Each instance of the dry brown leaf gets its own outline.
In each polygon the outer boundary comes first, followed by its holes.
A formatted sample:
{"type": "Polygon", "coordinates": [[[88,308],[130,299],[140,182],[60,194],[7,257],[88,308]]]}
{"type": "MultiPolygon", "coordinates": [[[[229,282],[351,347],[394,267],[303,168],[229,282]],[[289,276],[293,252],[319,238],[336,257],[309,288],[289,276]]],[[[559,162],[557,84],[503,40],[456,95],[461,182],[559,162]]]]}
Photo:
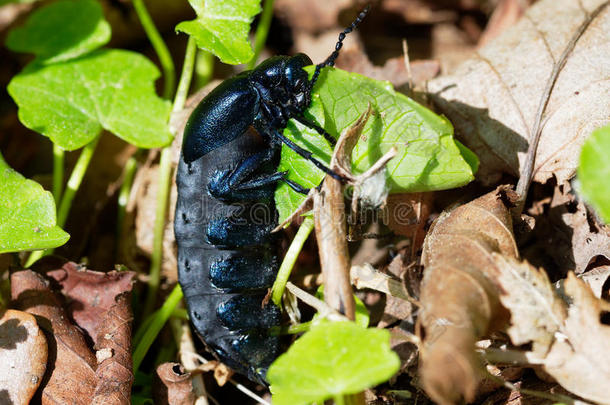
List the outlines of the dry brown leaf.
{"type": "Polygon", "coordinates": [[[28,313],[9,309],[5,311],[0,318],[0,377],[0,404],[27,404],[35,393],[42,380],[46,368],[48,351],[45,336],[39,328],[35,318],[28,313]]]}
{"type": "Polygon", "coordinates": [[[97,328],[98,332],[96,343],[98,366],[95,373],[98,381],[91,404],[130,404],[130,394],[134,376],[132,372],[131,339],[131,327],[132,317],[129,292],[123,292],[115,298],[115,303],[106,311],[97,328]],[[104,356],[98,356],[100,352],[108,353],[104,356]]]}
{"type": "MultiPolygon", "coordinates": [[[[541,0],[529,9],[520,21],[462,65],[454,74],[438,78],[430,82],[429,90],[441,111],[449,117],[464,141],[482,160],[478,177],[489,185],[498,180],[503,172],[517,176],[524,163],[528,143],[532,138],[546,84],[556,63],[587,17],[603,4],[608,4],[607,0],[541,0]]],[[[594,129],[609,121],[608,100],[610,85],[607,68],[610,51],[610,8],[606,7],[591,22],[579,38],[559,74],[550,95],[541,123],[541,136],[534,171],[534,181],[543,182],[555,174],[560,184],[574,175],[581,143],[594,129]]]]}
{"type": "Polygon", "coordinates": [[[96,385],[95,369],[97,360],[87,345],[84,335],[80,329],[70,323],[58,297],[51,290],[48,282],[41,275],[30,270],[17,271],[11,275],[11,294],[17,308],[36,316],[39,326],[44,330],[49,346],[49,361],[48,370],[42,384],[42,404],[67,403],[89,405],[96,385]]]}
{"type": "Polygon", "coordinates": [[[491,331],[504,325],[507,317],[499,301],[499,292],[493,280],[498,274],[491,253],[496,252],[509,257],[518,258],[518,251],[512,232],[512,222],[507,206],[515,196],[509,189],[502,187],[465,205],[441,214],[426,237],[422,260],[425,268],[421,291],[421,311],[418,323],[422,330],[420,334],[422,338],[420,373],[423,387],[431,398],[440,404],[454,404],[463,400],[472,401],[483,372],[481,362],[475,353],[475,342],[491,331]]]}
{"type": "Polygon", "coordinates": [[[484,31],[479,39],[478,44],[480,47],[485,45],[497,37],[507,29],[518,21],[525,11],[525,9],[529,6],[530,0],[500,0],[494,10],[484,31]]]}
{"type": "Polygon", "coordinates": [[[154,403],[161,405],[167,404],[176,405],[186,405],[193,404],[196,398],[194,392],[192,384],[192,374],[185,371],[183,367],[178,363],[163,363],[157,367],[153,382],[153,393],[154,403]]]}
{"type": "Polygon", "coordinates": [[[561,328],[566,316],[564,304],[556,294],[544,269],[537,269],[526,262],[522,262],[512,258],[506,258],[498,254],[492,254],[500,273],[496,280],[502,290],[500,299],[504,307],[511,311],[511,325],[507,330],[513,344],[520,345],[532,342],[532,353],[541,358],[545,356],[551,343],[554,339],[555,332],[561,328]]]}
{"type": "Polygon", "coordinates": [[[537,269],[525,262],[503,258],[499,255],[493,254],[501,273],[497,280],[504,291],[501,297],[502,304],[511,311],[511,327],[507,330],[513,343],[519,345],[532,342],[532,351],[527,353],[527,357],[537,364],[542,364],[545,371],[566,389],[582,397],[600,404],[610,404],[610,399],[608,395],[610,384],[610,351],[607,344],[610,339],[610,327],[601,323],[602,315],[608,311],[610,304],[596,297],[588,286],[571,272],[563,284],[563,294],[566,298],[566,303],[559,298],[543,270],[537,269]]]}
{"type": "Polygon", "coordinates": [[[352,6],[354,0],[336,0],[332,1],[324,0],[296,1],[290,0],[278,0],[274,2],[274,9],[278,17],[286,22],[293,29],[297,31],[302,31],[310,33],[316,33],[336,27],[339,22],[339,15],[341,11],[352,6]]]}
{"type": "Polygon", "coordinates": [[[608,313],[608,304],[594,296],[589,287],[570,272],[564,284],[564,291],[571,301],[568,310],[567,318],[561,332],[552,346],[545,360],[544,369],[566,389],[586,399],[605,405],[610,404],[610,348],[608,344],[610,340],[610,326],[601,322],[601,315],[608,313]]]}
{"type": "Polygon", "coordinates": [[[131,290],[135,273],[128,271],[111,271],[107,273],[90,270],[73,262],[59,263],[51,258],[45,258],[41,263],[37,263],[35,270],[43,270],[47,276],[57,281],[62,288],[62,294],[68,298],[66,308],[69,314],[79,327],[85,330],[94,343],[98,344],[99,329],[104,321],[106,314],[115,304],[115,298],[124,292],[131,290]]]}

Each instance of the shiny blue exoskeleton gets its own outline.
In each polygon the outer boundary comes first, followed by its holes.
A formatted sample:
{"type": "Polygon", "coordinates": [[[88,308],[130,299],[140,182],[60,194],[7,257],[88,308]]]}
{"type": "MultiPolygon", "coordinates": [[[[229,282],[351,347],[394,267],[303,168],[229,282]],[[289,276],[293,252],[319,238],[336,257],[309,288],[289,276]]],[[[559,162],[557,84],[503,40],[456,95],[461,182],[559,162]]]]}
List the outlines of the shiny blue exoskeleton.
{"type": "Polygon", "coordinates": [[[346,35],[363,19],[367,8],[340,35],[335,50],[324,63],[317,65],[311,81],[303,68],[313,62],[305,55],[271,57],[256,67],[223,82],[205,97],[192,113],[185,128],[182,150],[176,178],[178,193],[174,227],[178,249],[178,275],[193,326],[206,344],[225,364],[254,381],[265,384],[266,370],[280,352],[280,338],[268,332],[270,328],[281,325],[281,310],[264,298],[275,279],[280,262],[277,235],[271,232],[277,225],[277,215],[273,197],[278,182],[283,181],[298,192],[307,193],[306,189],[286,178],[286,173],[277,171],[283,143],[333,177],[342,179],[305,150],[286,138],[282,133],[291,117],[311,127],[333,144],[335,139],[322,128],[304,118],[303,113],[310,104],[312,89],[322,67],[333,66],[346,35]]]}

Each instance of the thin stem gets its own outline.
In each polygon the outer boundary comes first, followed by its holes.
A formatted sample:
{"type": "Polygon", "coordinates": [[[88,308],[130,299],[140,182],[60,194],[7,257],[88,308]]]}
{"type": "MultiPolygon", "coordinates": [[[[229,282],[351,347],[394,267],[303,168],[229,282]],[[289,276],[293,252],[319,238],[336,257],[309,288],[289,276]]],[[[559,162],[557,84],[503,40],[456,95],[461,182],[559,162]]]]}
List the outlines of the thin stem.
{"type": "Polygon", "coordinates": [[[176,285],[161,307],[157,312],[155,317],[150,322],[143,333],[139,331],[135,333],[142,336],[135,349],[133,355],[133,367],[134,373],[137,371],[147,352],[154,341],[174,310],[181,300],[183,296],[182,290],[179,285],[176,285]]]}
{"type": "Polygon", "coordinates": [[[197,50],[196,43],[193,37],[189,37],[186,49],[183,66],[180,79],[174,101],[173,108],[173,112],[177,112],[183,109],[184,107],[190,86],[194,68],[196,51],[197,50]]]}
{"type": "Polygon", "coordinates": [[[117,226],[117,243],[121,240],[121,236],[123,233],[124,221],[126,213],[126,209],[134,178],[137,167],[137,160],[135,155],[129,158],[126,163],[123,172],[123,181],[119,190],[118,203],[117,226]]]}
{"type": "MultiPolygon", "coordinates": [[[[64,226],[71,208],[72,202],[81,184],[90,162],[100,137],[99,134],[95,139],[84,147],[68,180],[65,192],[64,192],[59,205],[57,217],[57,224],[60,228],[64,226]]],[[[49,250],[42,250],[33,252],[28,259],[25,265],[26,269],[29,267],[39,259],[45,255],[53,252],[53,248],[49,250]]]]}
{"type": "Polygon", "coordinates": [[[207,51],[200,50],[197,53],[195,65],[195,88],[201,88],[209,82],[212,77],[214,69],[214,55],[207,51]]]}
{"type": "Polygon", "coordinates": [[[62,197],[58,212],[57,221],[57,225],[61,227],[65,225],[75,195],[81,184],[99,140],[100,136],[98,135],[95,139],[84,147],[69,178],[64,195],[62,197]]]}
{"type": "Polygon", "coordinates": [[[164,85],[163,98],[170,99],[173,93],[175,84],[175,67],[170,53],[147,10],[143,0],[133,0],[133,5],[144,30],[158,57],[164,74],[164,85]]]}
{"type": "Polygon", "coordinates": [[[58,144],[53,144],[53,185],[52,192],[57,205],[61,200],[61,195],[63,187],[64,175],[64,163],[65,153],[64,149],[57,145],[58,144]]]}
{"type": "Polygon", "coordinates": [[[272,288],[272,300],[277,306],[281,306],[281,299],[289,277],[299,254],[302,249],[305,242],[314,228],[314,222],[312,217],[307,216],[299,228],[286,254],[278,272],[277,276],[272,288]]]}
{"type": "Polygon", "coordinates": [[[172,165],[171,162],[171,151],[169,147],[162,148],[159,169],[159,179],[153,233],[153,249],[151,257],[151,265],[149,273],[148,287],[146,302],[144,308],[144,316],[148,315],[154,308],[158,290],[160,283],[160,273],[163,256],[163,243],[168,203],[168,199],[171,180],[172,165]]]}
{"type": "Polygon", "coordinates": [[[274,0],[265,0],[261,17],[255,34],[254,47],[254,54],[252,58],[248,64],[248,69],[252,69],[256,66],[258,58],[266,42],[271,22],[273,15],[273,6],[274,0]]]}

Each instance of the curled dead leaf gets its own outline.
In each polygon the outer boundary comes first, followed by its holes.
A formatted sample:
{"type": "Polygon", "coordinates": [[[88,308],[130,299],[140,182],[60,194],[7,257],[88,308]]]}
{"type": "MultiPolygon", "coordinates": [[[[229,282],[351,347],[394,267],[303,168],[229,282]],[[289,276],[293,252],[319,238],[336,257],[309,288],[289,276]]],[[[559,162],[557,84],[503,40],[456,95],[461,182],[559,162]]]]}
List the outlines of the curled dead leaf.
{"type": "Polygon", "coordinates": [[[505,324],[508,317],[499,300],[499,291],[494,281],[498,271],[494,263],[492,253],[496,252],[509,257],[518,258],[518,252],[512,231],[512,221],[509,211],[510,201],[516,197],[512,191],[504,186],[450,212],[443,212],[434,223],[425,240],[422,261],[425,268],[421,291],[421,310],[418,324],[422,343],[420,355],[420,373],[424,390],[434,401],[443,404],[453,404],[462,401],[472,401],[483,373],[482,362],[475,353],[475,343],[483,336],[505,324]]]}
{"type": "Polygon", "coordinates": [[[196,398],[194,392],[192,382],[192,374],[185,371],[181,364],[177,363],[163,363],[157,367],[153,382],[153,396],[155,404],[161,404],[184,405],[193,404],[196,398]]]}
{"type": "Polygon", "coordinates": [[[34,316],[25,312],[14,310],[6,310],[0,318],[0,377],[0,404],[28,404],[43,379],[47,363],[47,343],[44,335],[39,328],[34,316]]]}
{"type": "Polygon", "coordinates": [[[40,327],[44,330],[49,346],[49,360],[48,371],[42,384],[42,404],[48,404],[53,403],[90,404],[96,384],[95,370],[97,362],[95,357],[87,345],[85,337],[81,330],[69,322],[69,318],[61,306],[61,300],[50,288],[49,282],[41,275],[30,270],[23,270],[11,274],[11,293],[16,307],[35,316],[40,327]]]}
{"type": "Polygon", "coordinates": [[[589,287],[570,272],[564,284],[564,291],[571,301],[567,313],[567,317],[559,335],[551,347],[544,363],[544,369],[565,388],[582,397],[600,404],[610,404],[610,398],[608,388],[610,384],[610,349],[607,343],[610,341],[610,326],[601,322],[603,314],[607,314],[609,309],[608,303],[595,297],[589,287]]]}

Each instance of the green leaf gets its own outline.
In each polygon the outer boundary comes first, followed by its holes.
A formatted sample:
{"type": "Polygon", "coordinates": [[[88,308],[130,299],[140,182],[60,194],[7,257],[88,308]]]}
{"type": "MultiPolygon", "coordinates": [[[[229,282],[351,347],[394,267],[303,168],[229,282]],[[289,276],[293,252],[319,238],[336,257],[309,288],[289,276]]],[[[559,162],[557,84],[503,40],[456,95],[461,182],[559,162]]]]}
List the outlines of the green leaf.
{"type": "Polygon", "coordinates": [[[320,322],[301,337],[269,367],[267,377],[270,382],[274,405],[297,405],[323,401],[329,398],[341,395],[354,394],[386,381],[400,369],[400,359],[389,347],[390,336],[388,330],[372,328],[366,329],[352,322],[320,322]]]}
{"type": "Polygon", "coordinates": [[[102,46],[109,41],[111,34],[110,25],[104,19],[101,7],[97,1],[91,0],[62,0],[40,8],[30,15],[25,24],[10,31],[6,41],[6,46],[13,51],[35,54],[37,62],[47,64],[59,62],[78,57],[102,46]]]}
{"type": "Polygon", "coordinates": [[[69,235],[56,225],[55,203],[51,193],[46,191],[36,182],[25,178],[10,167],[0,154],[0,253],[53,248],[63,245],[69,239],[69,235]]]}
{"type": "MultiPolygon", "coordinates": [[[[354,294],[355,306],[355,323],[364,328],[368,327],[370,319],[370,315],[368,310],[363,302],[354,294]]],[[[317,290],[315,295],[319,300],[324,300],[324,285],[320,285],[317,290]]],[[[315,320],[318,316],[317,312],[312,320],[315,320]]]]}
{"type": "Polygon", "coordinates": [[[19,118],[25,126],[48,137],[56,144],[67,150],[75,150],[89,143],[104,129],[109,131],[128,142],[143,148],[161,147],[167,145],[172,139],[168,126],[170,103],[155,94],[154,82],[159,76],[159,72],[152,62],[141,55],[133,52],[120,50],[98,50],[80,58],[61,63],[44,66],[31,64],[9,82],[8,91],[19,107],[19,118]]]}
{"type": "Polygon", "coordinates": [[[581,191],[587,201],[594,207],[601,217],[606,223],[610,223],[610,189],[608,186],[608,180],[610,177],[610,125],[594,130],[591,135],[585,142],[581,151],[578,175],[581,187],[581,191]]]}
{"type": "MultiPolygon", "coordinates": [[[[453,127],[447,119],[436,114],[400,93],[395,92],[390,83],[373,80],[357,74],[335,69],[322,69],[314,90],[311,106],[304,115],[321,125],[331,134],[336,137],[355,122],[371,102],[374,113],[370,118],[352,154],[353,170],[356,174],[363,173],[394,145],[398,150],[398,155],[387,165],[389,192],[418,192],[447,189],[462,186],[473,180],[479,162],[475,155],[453,139],[453,127]]],[[[323,178],[323,173],[284,145],[279,171],[289,171],[289,179],[309,188],[317,186],[323,178]]],[[[303,147],[313,152],[318,159],[329,164],[332,153],[330,145],[315,131],[291,120],[283,133],[303,147]]],[[[305,198],[283,183],[277,189],[275,198],[282,222],[305,198]]],[[[305,69],[312,75],[314,67],[310,66],[305,69]]]]}
{"type": "Polygon", "coordinates": [[[238,64],[248,62],[254,54],[248,39],[248,35],[253,18],[261,11],[260,0],[188,0],[198,16],[195,20],[182,22],[177,25],[176,30],[183,32],[195,38],[198,47],[214,54],[219,57],[222,62],[229,64],[238,64]]]}

